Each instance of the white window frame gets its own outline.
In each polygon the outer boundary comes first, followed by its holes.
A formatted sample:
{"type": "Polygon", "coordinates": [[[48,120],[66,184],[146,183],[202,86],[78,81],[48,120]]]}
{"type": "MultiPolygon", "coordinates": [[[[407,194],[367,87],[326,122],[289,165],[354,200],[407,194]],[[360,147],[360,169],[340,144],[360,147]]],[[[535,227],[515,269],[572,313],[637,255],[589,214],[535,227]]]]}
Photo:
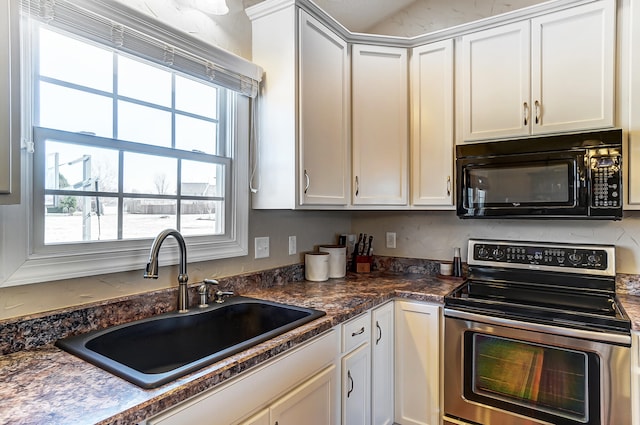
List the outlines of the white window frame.
{"type": "MultiPolygon", "coordinates": [[[[34,159],[28,148],[33,146],[29,137],[24,137],[32,130],[31,108],[32,79],[30,75],[30,65],[23,68],[23,87],[23,143],[25,148],[22,153],[22,203],[18,206],[0,208],[0,244],[3,254],[0,264],[0,287],[143,269],[147,261],[152,238],[139,240],[107,241],[57,246],[53,249],[43,249],[42,244],[34,241],[34,220],[44,220],[44,216],[34,210],[34,159]]],[[[229,121],[232,125],[226,132],[236,138],[228,155],[232,160],[229,172],[232,182],[229,193],[225,193],[225,201],[228,205],[227,229],[224,235],[185,237],[188,250],[188,262],[194,262],[248,255],[249,179],[249,146],[251,115],[251,100],[248,96],[238,95],[229,97],[235,99],[235,108],[229,108],[229,113],[236,115],[229,121]]],[[[207,60],[218,58],[215,67],[225,67],[242,76],[247,76],[247,81],[259,81],[262,71],[259,67],[216,47],[201,43],[129,9],[122,11],[120,5],[106,6],[102,3],[85,0],[73,0],[84,5],[97,5],[100,12],[107,12],[117,17],[130,16],[125,24],[135,23],[145,28],[155,28],[164,37],[174,37],[180,47],[191,46],[194,56],[207,51],[207,60]]],[[[174,243],[174,249],[169,250],[160,257],[160,265],[175,264],[179,261],[179,253],[174,243]]],[[[30,48],[23,33],[23,60],[30,48]]],[[[169,240],[167,245],[171,245],[174,240],[169,240]]],[[[242,80],[243,89],[246,83],[242,80]]]]}

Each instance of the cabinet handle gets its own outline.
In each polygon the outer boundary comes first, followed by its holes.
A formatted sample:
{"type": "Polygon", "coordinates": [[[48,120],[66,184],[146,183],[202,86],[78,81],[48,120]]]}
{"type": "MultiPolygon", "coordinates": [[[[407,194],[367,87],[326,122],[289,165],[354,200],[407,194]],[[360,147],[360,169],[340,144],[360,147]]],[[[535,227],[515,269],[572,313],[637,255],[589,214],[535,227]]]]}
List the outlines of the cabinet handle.
{"type": "Polygon", "coordinates": [[[365,331],[364,325],[360,330],[357,331],[352,333],[352,337],[354,337],[358,335],[363,334],[365,331]]]}
{"type": "Polygon", "coordinates": [[[447,195],[448,197],[451,196],[451,176],[448,176],[447,179],[447,195]]]}
{"type": "Polygon", "coordinates": [[[378,344],[382,338],[382,330],[380,326],[378,321],[376,321],[376,325],[378,332],[378,336],[376,340],[376,345],[378,345],[378,344]]]}
{"type": "Polygon", "coordinates": [[[309,188],[310,184],[310,178],[308,174],[306,169],[304,170],[305,182],[305,186],[304,193],[306,194],[309,188]]]}
{"type": "Polygon", "coordinates": [[[524,125],[525,127],[528,126],[529,116],[529,107],[527,102],[524,102],[524,106],[523,110],[524,116],[524,125]]]}
{"type": "Polygon", "coordinates": [[[354,381],[349,370],[347,374],[347,377],[349,381],[349,388],[347,394],[347,398],[349,398],[354,389],[354,381]]]}
{"type": "Polygon", "coordinates": [[[356,188],[355,192],[355,196],[358,196],[359,194],[359,179],[357,175],[355,178],[355,184],[356,188]]]}
{"type": "Polygon", "coordinates": [[[539,124],[541,120],[541,110],[540,103],[537,99],[535,102],[535,124],[539,124]]]}

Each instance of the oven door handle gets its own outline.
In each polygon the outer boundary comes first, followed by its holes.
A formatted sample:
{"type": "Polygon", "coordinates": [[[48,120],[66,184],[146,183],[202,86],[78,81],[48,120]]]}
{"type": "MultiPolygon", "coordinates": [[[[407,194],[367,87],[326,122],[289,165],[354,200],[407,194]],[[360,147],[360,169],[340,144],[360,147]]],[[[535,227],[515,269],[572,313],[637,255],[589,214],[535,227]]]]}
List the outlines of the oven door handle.
{"type": "Polygon", "coordinates": [[[459,319],[484,323],[491,325],[500,325],[513,328],[557,335],[561,335],[576,338],[617,344],[627,346],[631,346],[631,336],[629,335],[610,332],[601,332],[570,328],[542,324],[529,322],[522,320],[515,320],[506,318],[490,316],[448,308],[444,308],[444,316],[459,319]]]}

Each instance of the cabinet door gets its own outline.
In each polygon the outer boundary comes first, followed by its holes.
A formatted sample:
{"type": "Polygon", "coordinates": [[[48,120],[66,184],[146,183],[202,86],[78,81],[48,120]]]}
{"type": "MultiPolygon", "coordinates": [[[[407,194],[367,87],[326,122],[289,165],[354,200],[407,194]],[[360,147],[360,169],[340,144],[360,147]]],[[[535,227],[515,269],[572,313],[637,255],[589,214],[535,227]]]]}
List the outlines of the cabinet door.
{"type": "Polygon", "coordinates": [[[532,45],[532,133],[540,133],[556,131],[577,130],[613,126],[614,96],[615,84],[614,79],[615,57],[615,1],[607,0],[568,9],[536,18],[531,21],[532,45]]]}
{"type": "Polygon", "coordinates": [[[371,399],[370,374],[371,367],[370,358],[370,344],[364,344],[357,349],[346,355],[342,358],[342,425],[370,425],[370,403],[371,399]]]}
{"type": "Polygon", "coordinates": [[[349,108],[349,71],[346,42],[325,27],[321,23],[300,10],[299,41],[299,120],[300,166],[299,200],[301,204],[347,205],[350,191],[349,154],[349,130],[348,126],[349,108]]]}
{"type": "Polygon", "coordinates": [[[412,302],[398,301],[395,307],[395,321],[396,341],[395,362],[396,366],[395,383],[396,398],[395,407],[396,422],[406,425],[436,425],[440,423],[440,384],[439,373],[440,331],[439,306],[412,302]]]}
{"type": "Polygon", "coordinates": [[[248,419],[241,422],[237,425],[270,425],[270,411],[267,407],[259,412],[248,419]]]}
{"type": "Polygon", "coordinates": [[[453,154],[453,40],[446,40],[413,49],[410,64],[411,94],[411,118],[412,197],[411,201],[413,205],[439,206],[453,206],[452,184],[454,159],[453,154]]]}
{"type": "Polygon", "coordinates": [[[358,205],[406,205],[408,197],[407,191],[408,167],[408,119],[407,50],[402,48],[360,45],[354,45],[352,52],[352,81],[353,171],[353,204],[358,205]]]}
{"type": "MultiPolygon", "coordinates": [[[[628,115],[629,119],[628,136],[629,140],[625,157],[624,165],[628,184],[623,188],[626,192],[625,209],[640,209],[640,55],[635,54],[631,54],[629,67],[629,111],[628,115]]],[[[630,37],[629,35],[630,43],[627,52],[640,52],[640,3],[636,2],[631,2],[629,10],[630,22],[629,29],[630,37]]],[[[637,423],[640,424],[640,417],[637,423]]]]}
{"type": "Polygon", "coordinates": [[[11,0],[0,0],[0,136],[0,204],[20,204],[20,90],[20,58],[18,25],[19,1],[11,0]]]}
{"type": "Polygon", "coordinates": [[[525,21],[507,25],[463,36],[461,40],[460,75],[460,91],[462,95],[462,141],[502,137],[529,135],[530,93],[530,45],[529,22],[525,21]]]}
{"type": "Polygon", "coordinates": [[[390,302],[372,311],[372,348],[371,388],[372,425],[393,425],[394,419],[394,303],[390,302]]]}
{"type": "Polygon", "coordinates": [[[331,365],[323,371],[279,400],[271,406],[270,410],[271,424],[284,425],[331,425],[335,423],[335,388],[336,383],[335,378],[335,366],[331,365]]]}

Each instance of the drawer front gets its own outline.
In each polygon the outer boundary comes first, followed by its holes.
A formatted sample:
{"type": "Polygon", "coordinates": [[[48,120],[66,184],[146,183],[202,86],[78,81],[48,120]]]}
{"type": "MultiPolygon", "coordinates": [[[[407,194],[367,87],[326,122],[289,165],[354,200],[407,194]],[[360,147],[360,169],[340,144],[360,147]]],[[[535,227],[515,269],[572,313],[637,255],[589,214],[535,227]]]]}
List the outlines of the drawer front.
{"type": "Polygon", "coordinates": [[[371,329],[371,322],[370,313],[366,311],[366,313],[347,322],[342,325],[342,352],[346,353],[361,345],[362,344],[370,341],[371,329]]]}

